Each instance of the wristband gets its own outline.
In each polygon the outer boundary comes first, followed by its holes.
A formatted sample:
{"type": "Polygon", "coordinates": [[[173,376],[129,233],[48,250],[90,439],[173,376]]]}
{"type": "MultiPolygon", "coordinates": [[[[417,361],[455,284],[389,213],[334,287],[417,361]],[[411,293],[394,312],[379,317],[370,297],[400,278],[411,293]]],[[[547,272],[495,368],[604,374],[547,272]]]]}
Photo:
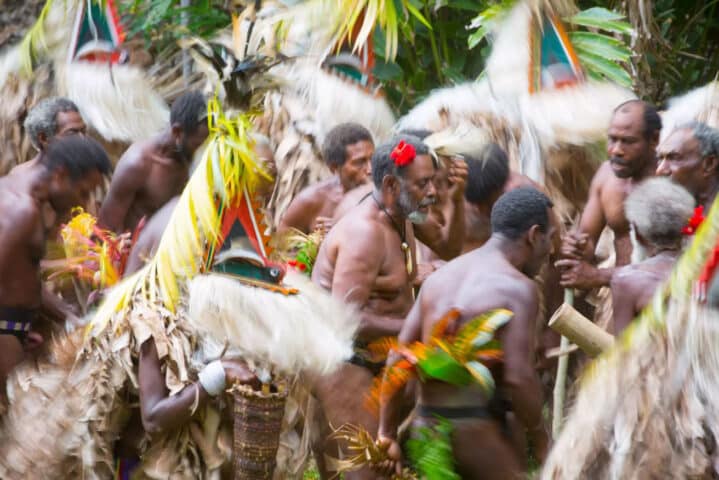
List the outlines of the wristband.
{"type": "Polygon", "coordinates": [[[199,382],[208,394],[213,397],[219,395],[225,390],[226,382],[226,377],[224,367],[219,359],[208,364],[200,371],[198,376],[199,382]]]}

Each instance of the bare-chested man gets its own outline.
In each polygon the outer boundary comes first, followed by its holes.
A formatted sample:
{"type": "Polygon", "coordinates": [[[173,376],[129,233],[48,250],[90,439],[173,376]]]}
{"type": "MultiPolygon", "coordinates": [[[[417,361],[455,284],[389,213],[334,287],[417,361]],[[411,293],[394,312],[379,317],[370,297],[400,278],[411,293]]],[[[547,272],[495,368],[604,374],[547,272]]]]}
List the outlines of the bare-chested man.
{"type": "Polygon", "coordinates": [[[170,127],[165,131],[147,140],[133,144],[123,155],[117,164],[110,187],[99,214],[99,223],[105,227],[116,232],[133,231],[143,217],[149,217],[163,206],[167,201],[181,193],[189,177],[189,170],[195,150],[200,147],[208,135],[206,102],[199,91],[191,91],[177,98],[172,106],[170,116],[170,127]]]}
{"type": "Polygon", "coordinates": [[[689,192],[693,194],[698,204],[704,206],[704,213],[708,212],[719,190],[719,130],[710,127],[700,121],[681,126],[673,131],[657,149],[659,161],[656,173],[662,176],[671,176],[672,180],[686,188],[689,192]]]}
{"type": "Polygon", "coordinates": [[[85,135],[87,129],[77,106],[71,100],[61,97],[51,97],[41,101],[30,110],[24,122],[24,127],[34,148],[38,150],[38,154],[33,159],[18,165],[11,170],[10,174],[26,171],[37,163],[50,142],[54,139],[76,134],[85,135]]]}
{"type": "Polygon", "coordinates": [[[44,291],[40,278],[39,263],[44,254],[47,231],[56,221],[56,217],[63,215],[75,206],[85,204],[89,196],[111,170],[109,159],[100,145],[92,139],[79,136],[71,136],[55,140],[49,144],[38,161],[20,172],[0,179],[0,211],[4,212],[0,220],[0,397],[5,394],[5,382],[8,374],[24,357],[23,348],[27,335],[40,309],[48,310],[52,317],[62,317],[66,313],[59,310],[57,299],[44,291]]]}
{"type": "Polygon", "coordinates": [[[629,225],[624,213],[624,201],[634,188],[645,179],[654,175],[656,168],[656,149],[661,128],[661,120],[654,107],[640,100],[631,100],[618,106],[612,117],[608,131],[607,150],[610,158],[600,166],[591,183],[588,201],[579,223],[577,231],[567,234],[563,240],[562,253],[563,259],[557,262],[557,266],[562,269],[562,286],[570,288],[588,289],[609,285],[613,269],[599,269],[593,266],[596,245],[605,226],[609,226],[613,232],[617,267],[629,264],[632,249],[629,234],[629,225]]]}
{"type": "MultiPolygon", "coordinates": [[[[375,432],[378,424],[375,416],[364,408],[365,396],[382,364],[367,358],[362,350],[362,346],[381,337],[397,335],[413,302],[412,280],[416,272],[416,262],[413,254],[415,242],[411,223],[421,223],[429,215],[429,208],[435,200],[436,191],[433,183],[436,167],[427,147],[415,136],[399,136],[378,147],[372,158],[372,173],[374,189],[368,198],[346,214],[331,230],[321,245],[312,275],[313,281],[330,291],[334,297],[356,305],[360,309],[361,321],[357,337],[357,354],[336,373],[319,382],[315,389],[328,423],[336,427],[346,423],[362,425],[375,432]]],[[[375,478],[371,471],[366,470],[346,475],[346,478],[375,478]]],[[[327,455],[338,456],[337,446],[329,442],[322,446],[327,455]]],[[[464,178],[456,178],[460,196],[463,194],[464,178]]],[[[323,457],[317,462],[322,470],[323,457]]]]}
{"type": "Polygon", "coordinates": [[[610,332],[617,335],[649,304],[655,291],[669,276],[682,250],[684,236],[682,230],[693,211],[695,202],[691,194],[682,187],[664,178],[653,178],[647,180],[637,187],[627,198],[625,205],[626,216],[632,228],[632,264],[616,269],[611,280],[613,307],[613,327],[610,332]]]}
{"type": "Polygon", "coordinates": [[[333,173],[333,177],[305,189],[292,201],[280,222],[279,231],[294,228],[308,234],[318,228],[326,232],[332,226],[332,218],[336,208],[346,193],[368,182],[370,173],[371,158],[374,151],[374,143],[370,132],[361,125],[354,123],[346,123],[335,126],[327,135],[322,148],[323,159],[333,173]]]}
{"type": "MultiPolygon", "coordinates": [[[[454,427],[452,442],[456,471],[464,479],[518,479],[526,467],[523,431],[534,447],[538,460],[542,461],[547,453],[548,437],[542,417],[542,394],[540,382],[534,370],[529,348],[539,305],[538,292],[532,279],[547,261],[553,249],[552,238],[557,228],[551,211],[552,203],[544,194],[533,188],[525,187],[511,190],[497,200],[491,213],[492,236],[483,246],[459,257],[441,268],[426,280],[399,336],[400,343],[407,344],[417,341],[427,342],[435,324],[450,310],[457,309],[461,315],[453,329],[483,313],[500,308],[513,311],[513,318],[496,332],[504,352],[503,365],[493,372],[497,387],[494,399],[487,398],[477,386],[458,387],[437,381],[418,382],[416,426],[432,424],[438,415],[450,420],[454,427]],[[490,403],[504,404],[505,408],[498,411],[490,407],[490,403]]],[[[397,441],[399,395],[394,395],[381,405],[378,441],[388,446],[390,455],[400,461],[400,451],[397,441]]],[[[393,355],[387,360],[390,364],[398,359],[393,355]]]]}

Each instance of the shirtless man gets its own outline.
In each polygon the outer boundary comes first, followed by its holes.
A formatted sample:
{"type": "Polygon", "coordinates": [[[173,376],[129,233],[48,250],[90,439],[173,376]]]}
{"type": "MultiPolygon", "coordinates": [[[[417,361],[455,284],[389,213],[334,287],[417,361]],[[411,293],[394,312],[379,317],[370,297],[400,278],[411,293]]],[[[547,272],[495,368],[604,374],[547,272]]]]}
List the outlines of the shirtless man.
{"type": "MultiPolygon", "coordinates": [[[[413,302],[412,280],[416,272],[416,262],[412,253],[415,243],[410,222],[420,223],[428,217],[430,207],[435,201],[436,191],[433,183],[436,167],[427,147],[417,137],[401,136],[393,139],[377,148],[372,158],[372,173],[374,188],[369,197],[345,215],[331,230],[321,245],[312,274],[313,281],[331,292],[334,297],[353,304],[359,308],[361,319],[356,341],[357,351],[354,357],[334,374],[324,378],[314,386],[328,424],[337,427],[347,423],[361,425],[372,431],[377,430],[377,418],[364,408],[365,396],[383,363],[367,358],[362,349],[365,344],[382,337],[397,335],[413,302]],[[400,146],[400,141],[404,142],[404,150],[400,146]]],[[[329,456],[339,457],[337,445],[327,440],[320,448],[329,456]]],[[[374,478],[374,473],[366,470],[345,475],[347,479],[374,478]]],[[[319,456],[318,465],[325,476],[331,475],[322,467],[324,458],[319,456]]]]}
{"type": "Polygon", "coordinates": [[[72,207],[84,204],[95,189],[111,171],[111,165],[106,154],[100,145],[92,139],[79,136],[70,136],[52,141],[37,162],[22,171],[0,179],[0,211],[4,212],[0,219],[0,398],[5,394],[5,382],[9,373],[24,357],[23,347],[33,322],[41,309],[45,310],[53,317],[64,320],[66,312],[60,306],[57,298],[44,291],[40,278],[39,263],[44,254],[47,231],[55,222],[57,217],[66,214],[72,207]]]}
{"type": "Polygon", "coordinates": [[[655,291],[669,276],[682,251],[683,239],[682,229],[692,215],[695,203],[693,196],[682,187],[664,178],[652,178],[637,186],[627,198],[625,205],[626,216],[631,226],[633,248],[632,253],[632,264],[615,270],[611,282],[613,305],[613,327],[610,332],[617,335],[649,304],[655,291]]]}
{"type": "Polygon", "coordinates": [[[673,131],[657,149],[659,162],[656,175],[669,176],[677,183],[684,187],[693,194],[698,204],[703,206],[706,215],[709,211],[719,190],[719,130],[710,127],[700,122],[694,122],[681,126],[673,131]]]}
{"type": "Polygon", "coordinates": [[[133,144],[123,155],[117,164],[110,187],[99,213],[99,222],[102,226],[119,233],[129,230],[134,230],[143,217],[149,217],[175,196],[181,193],[189,177],[189,170],[195,150],[200,147],[208,135],[206,102],[200,92],[192,91],[181,96],[173,103],[170,115],[170,127],[156,136],[144,141],[133,144]]]}
{"type": "MultiPolygon", "coordinates": [[[[435,324],[451,309],[458,309],[461,315],[453,329],[483,313],[500,308],[513,311],[513,318],[496,332],[504,352],[503,365],[493,373],[497,387],[494,403],[506,403],[512,414],[504,408],[497,412],[490,409],[490,401],[477,386],[458,387],[437,381],[418,382],[418,415],[414,426],[433,424],[435,414],[444,417],[453,423],[452,445],[457,473],[464,479],[518,479],[526,469],[526,453],[521,433],[526,433],[540,462],[546,457],[549,438],[542,418],[542,394],[540,382],[534,370],[529,347],[538,309],[538,292],[532,279],[547,261],[553,249],[552,238],[557,228],[551,211],[552,203],[544,194],[532,188],[525,187],[511,190],[497,200],[491,213],[492,235],[483,246],[459,257],[441,268],[427,279],[399,335],[400,344],[409,344],[416,341],[427,342],[435,324]],[[513,423],[512,416],[518,420],[517,431],[511,436],[507,427],[513,423]]],[[[381,403],[378,442],[385,445],[396,464],[384,466],[399,468],[401,455],[397,440],[397,429],[402,418],[398,415],[399,395],[393,395],[381,403]]],[[[388,365],[398,360],[394,354],[388,360],[388,365]]]]}
{"type": "Polygon", "coordinates": [[[37,155],[32,159],[16,166],[9,172],[12,174],[26,171],[35,165],[43,154],[50,142],[54,139],[76,134],[85,135],[87,129],[76,105],[71,101],[62,97],[50,97],[39,102],[29,112],[24,122],[24,127],[29,136],[31,143],[38,151],[37,155]]]}
{"type": "Polygon", "coordinates": [[[345,123],[336,126],[327,134],[322,149],[323,159],[333,174],[331,178],[306,188],[294,198],[281,220],[278,230],[281,232],[293,228],[307,234],[319,228],[325,232],[329,230],[335,210],[345,194],[351,190],[368,182],[370,173],[370,163],[374,148],[373,140],[370,132],[361,125],[354,123],[345,123]]]}
{"type": "Polygon", "coordinates": [[[609,285],[613,269],[599,269],[593,266],[596,245],[605,226],[609,226],[613,232],[617,267],[628,264],[631,256],[631,242],[629,236],[629,225],[624,213],[624,201],[634,188],[645,179],[654,175],[656,168],[656,148],[661,128],[661,120],[654,107],[640,100],[631,100],[620,105],[615,111],[608,130],[607,152],[610,158],[600,166],[591,183],[588,202],[581,217],[577,231],[571,232],[564,237],[561,254],[565,258],[557,262],[556,266],[562,269],[562,286],[569,288],[589,289],[609,285]]]}

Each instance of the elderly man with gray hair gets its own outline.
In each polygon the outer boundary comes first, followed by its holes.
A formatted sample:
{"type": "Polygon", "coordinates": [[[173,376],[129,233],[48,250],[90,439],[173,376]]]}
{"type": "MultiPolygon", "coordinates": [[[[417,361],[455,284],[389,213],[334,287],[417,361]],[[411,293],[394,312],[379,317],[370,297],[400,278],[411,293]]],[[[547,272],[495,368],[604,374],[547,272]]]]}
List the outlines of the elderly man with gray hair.
{"type": "Polygon", "coordinates": [[[676,128],[657,149],[659,163],[656,171],[657,175],[670,176],[672,180],[686,188],[695,198],[698,204],[707,212],[719,191],[719,130],[700,122],[692,122],[676,128]]]}
{"type": "Polygon", "coordinates": [[[30,138],[32,145],[38,150],[38,154],[32,159],[27,162],[18,165],[11,170],[11,174],[24,171],[37,163],[50,142],[55,138],[78,134],[84,135],[86,131],[86,125],[75,103],[64,97],[51,97],[43,100],[30,110],[24,122],[24,127],[30,138]]]}
{"type": "Polygon", "coordinates": [[[613,334],[618,334],[631,322],[650,301],[655,291],[669,276],[676,261],[681,253],[683,245],[683,228],[692,215],[695,204],[695,200],[687,190],[666,178],[652,178],[639,185],[625,200],[625,214],[631,228],[630,232],[633,249],[631,264],[614,271],[611,282],[614,314],[613,320],[613,334]]]}

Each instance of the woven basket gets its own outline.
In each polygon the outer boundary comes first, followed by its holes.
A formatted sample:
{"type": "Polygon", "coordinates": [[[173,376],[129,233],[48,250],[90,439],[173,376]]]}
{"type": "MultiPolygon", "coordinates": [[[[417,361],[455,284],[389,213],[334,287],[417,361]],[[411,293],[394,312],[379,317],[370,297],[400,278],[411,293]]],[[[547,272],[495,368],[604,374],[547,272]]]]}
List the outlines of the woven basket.
{"type": "Polygon", "coordinates": [[[276,458],[287,396],[287,389],[283,388],[277,393],[265,394],[245,386],[238,386],[234,391],[234,439],[233,444],[235,480],[252,480],[271,479],[276,465],[276,458]]]}

